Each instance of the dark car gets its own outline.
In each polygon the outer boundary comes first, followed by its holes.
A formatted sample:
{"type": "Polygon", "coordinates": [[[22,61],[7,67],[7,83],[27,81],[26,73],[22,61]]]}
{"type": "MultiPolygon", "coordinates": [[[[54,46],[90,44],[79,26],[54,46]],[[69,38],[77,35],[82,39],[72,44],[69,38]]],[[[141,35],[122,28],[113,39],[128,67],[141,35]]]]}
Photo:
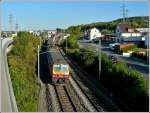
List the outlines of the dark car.
{"type": "Polygon", "coordinates": [[[99,43],[99,40],[97,39],[92,39],[92,42],[95,43],[99,43]]]}
{"type": "Polygon", "coordinates": [[[114,62],[112,63],[117,63],[117,57],[110,55],[109,58],[114,62]]]}

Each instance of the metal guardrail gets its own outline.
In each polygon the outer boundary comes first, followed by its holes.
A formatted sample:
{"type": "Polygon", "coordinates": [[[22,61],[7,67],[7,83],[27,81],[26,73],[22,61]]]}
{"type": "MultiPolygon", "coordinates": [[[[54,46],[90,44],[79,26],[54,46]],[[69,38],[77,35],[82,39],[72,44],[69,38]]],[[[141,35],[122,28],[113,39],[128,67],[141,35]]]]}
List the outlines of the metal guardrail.
{"type": "Polygon", "coordinates": [[[14,94],[12,86],[12,84],[9,72],[7,58],[7,51],[6,51],[8,46],[14,41],[12,40],[5,39],[3,40],[7,40],[4,45],[2,52],[2,60],[3,64],[2,62],[3,66],[3,74],[0,76],[4,76],[3,77],[4,82],[3,80],[1,84],[2,88],[2,101],[1,99],[2,107],[2,112],[18,112],[18,110],[15,97],[14,94]]]}

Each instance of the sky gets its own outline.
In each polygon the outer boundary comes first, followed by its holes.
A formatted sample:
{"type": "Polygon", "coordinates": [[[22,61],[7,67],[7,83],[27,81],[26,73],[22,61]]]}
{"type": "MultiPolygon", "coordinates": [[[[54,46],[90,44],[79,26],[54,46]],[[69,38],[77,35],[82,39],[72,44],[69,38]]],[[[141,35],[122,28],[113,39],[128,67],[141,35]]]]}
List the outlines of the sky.
{"type": "Polygon", "coordinates": [[[117,1],[119,2],[109,1],[106,2],[102,1],[89,1],[83,0],[84,2],[79,1],[77,2],[69,1],[71,2],[66,1],[62,2],[58,2],[49,0],[20,0],[22,2],[19,2],[19,0],[4,0],[1,5],[2,9],[2,29],[5,30],[9,30],[9,15],[11,12],[13,16],[12,20],[13,26],[14,31],[15,29],[15,24],[18,23],[19,25],[19,30],[34,30],[45,29],[66,28],[73,25],[75,25],[86,24],[96,22],[102,22],[111,21],[122,17],[121,12],[121,7],[124,3],[125,4],[128,10],[128,17],[135,16],[147,16],[149,8],[148,7],[148,2],[146,1],[138,1],[134,2],[124,1],[117,1]]]}

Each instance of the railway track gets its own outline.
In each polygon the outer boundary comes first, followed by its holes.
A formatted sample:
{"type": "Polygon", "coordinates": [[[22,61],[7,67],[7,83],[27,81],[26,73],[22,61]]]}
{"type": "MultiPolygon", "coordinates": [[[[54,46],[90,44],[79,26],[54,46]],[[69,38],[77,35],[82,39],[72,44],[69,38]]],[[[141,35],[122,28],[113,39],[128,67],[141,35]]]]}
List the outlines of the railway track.
{"type": "Polygon", "coordinates": [[[51,112],[53,111],[54,112],[79,112],[88,111],[84,106],[82,102],[80,100],[73,88],[70,84],[69,82],[65,85],[55,85],[47,84],[46,98],[47,106],[48,110],[46,111],[51,112]]]}
{"type": "Polygon", "coordinates": [[[105,109],[101,107],[99,103],[97,103],[98,101],[92,94],[90,90],[86,87],[85,88],[81,80],[77,79],[79,80],[76,80],[77,76],[76,75],[77,74],[80,76],[82,72],[78,72],[78,73],[74,71],[73,70],[73,69],[77,70],[79,69],[76,69],[73,65],[73,68],[72,66],[73,64],[68,60],[63,52],[59,49],[59,50],[61,54],[64,58],[70,65],[72,68],[71,67],[72,77],[73,81],[76,82],[77,85],[80,89],[91,104],[93,106],[96,111],[102,112],[107,111],[105,109]],[[76,76],[76,78],[74,77],[76,76]]]}
{"type": "MultiPolygon", "coordinates": [[[[74,112],[93,111],[91,112],[101,111],[99,112],[105,111],[104,108],[101,107],[101,104],[96,103],[99,101],[92,95],[93,92],[89,89],[83,85],[82,80],[80,80],[75,77],[77,73],[79,77],[80,76],[79,72],[75,72],[79,69],[75,69],[76,71],[74,71],[74,69],[75,68],[70,65],[72,69],[71,70],[71,74],[73,74],[72,78],[71,76],[69,82],[63,85],[55,85],[47,84],[46,87],[46,98],[47,106],[48,110],[46,111],[52,112],[50,111],[59,112],[74,112]]],[[[66,55],[62,53],[58,47],[58,51],[60,51],[59,55],[60,54],[63,57],[66,62],[69,62],[66,57],[66,55]]],[[[68,63],[70,64],[72,62],[68,63]]]]}
{"type": "Polygon", "coordinates": [[[87,98],[92,101],[93,106],[96,106],[96,109],[99,111],[103,110],[106,111],[131,111],[128,107],[117,98],[115,97],[102,86],[99,84],[93,79],[83,70],[73,61],[72,60],[72,59],[66,57],[64,52],[60,50],[62,55],[63,55],[66,60],[74,70],[77,74],[78,75],[79,75],[78,77],[72,76],[74,79],[79,85],[79,87],[85,91],[86,92],[85,95],[87,95],[87,98]],[[84,83],[87,84],[88,88],[91,89],[92,92],[95,96],[90,95],[86,90],[83,89],[85,88],[82,88],[82,84],[84,83]],[[102,105],[103,107],[103,108],[100,106],[98,105],[102,105]],[[92,84],[95,83],[97,84],[92,84]],[[98,89],[100,88],[101,90],[98,89]],[[96,99],[95,97],[96,95],[96,99]],[[114,101],[116,102],[113,102],[114,101]]]}
{"type": "Polygon", "coordinates": [[[68,91],[67,90],[65,85],[54,85],[54,87],[57,97],[59,101],[59,103],[61,107],[61,111],[66,112],[76,112],[77,111],[71,97],[70,96],[68,91]]]}

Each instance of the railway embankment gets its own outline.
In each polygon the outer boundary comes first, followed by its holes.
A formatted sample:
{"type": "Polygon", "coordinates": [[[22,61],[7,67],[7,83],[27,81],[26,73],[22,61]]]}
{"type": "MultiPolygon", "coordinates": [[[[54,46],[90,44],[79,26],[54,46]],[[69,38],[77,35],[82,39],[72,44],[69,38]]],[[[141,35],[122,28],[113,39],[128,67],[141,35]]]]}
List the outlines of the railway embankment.
{"type": "Polygon", "coordinates": [[[14,37],[14,44],[12,50],[8,55],[9,68],[10,76],[11,78],[14,91],[14,94],[16,98],[18,109],[20,111],[33,111],[33,112],[37,111],[37,102],[38,98],[37,91],[38,93],[37,76],[36,71],[37,71],[36,67],[37,57],[37,46],[39,43],[39,39],[31,34],[24,32],[19,32],[17,37],[14,37]]]}

